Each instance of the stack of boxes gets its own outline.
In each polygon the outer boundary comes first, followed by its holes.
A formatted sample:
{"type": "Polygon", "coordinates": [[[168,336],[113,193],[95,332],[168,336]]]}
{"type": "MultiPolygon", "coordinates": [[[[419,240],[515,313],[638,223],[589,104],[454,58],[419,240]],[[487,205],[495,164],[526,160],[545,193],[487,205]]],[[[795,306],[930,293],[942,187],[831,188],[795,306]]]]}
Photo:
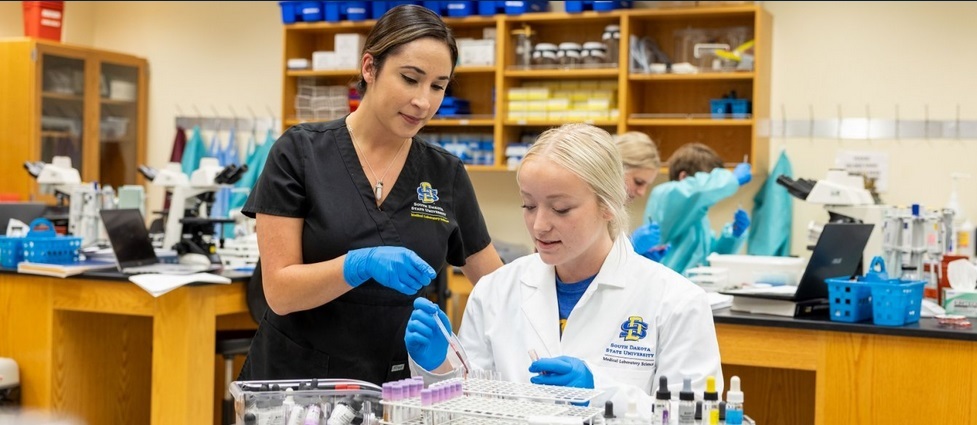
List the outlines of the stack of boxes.
{"type": "Polygon", "coordinates": [[[365,41],[365,36],[358,33],[339,33],[334,35],[334,51],[315,51],[312,55],[312,70],[320,70],[359,69],[359,62],[365,41]]]}
{"type": "Polygon", "coordinates": [[[526,122],[541,121],[592,122],[614,120],[618,119],[618,110],[616,102],[617,80],[568,80],[566,81],[544,81],[526,82],[523,86],[509,89],[507,96],[507,119],[526,122]]]}
{"type": "Polygon", "coordinates": [[[328,86],[316,86],[316,78],[299,78],[298,83],[298,94],[295,98],[296,119],[304,121],[326,121],[341,118],[350,112],[349,99],[349,89],[345,86],[340,85],[328,86]]]}

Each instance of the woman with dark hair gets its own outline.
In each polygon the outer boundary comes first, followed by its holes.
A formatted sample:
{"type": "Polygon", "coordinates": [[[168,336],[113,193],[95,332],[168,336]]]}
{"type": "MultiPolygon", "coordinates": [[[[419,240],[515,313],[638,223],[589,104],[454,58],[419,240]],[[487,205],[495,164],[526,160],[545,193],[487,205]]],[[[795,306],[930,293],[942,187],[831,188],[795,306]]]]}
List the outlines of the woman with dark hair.
{"type": "Polygon", "coordinates": [[[256,220],[264,293],[270,308],[261,322],[239,380],[319,378],[347,378],[379,383],[410,377],[403,337],[414,299],[447,264],[460,267],[472,283],[503,265],[492,244],[465,167],[457,157],[416,137],[438,109],[452,76],[458,53],[452,32],[434,12],[420,6],[406,5],[393,8],[378,20],[366,39],[360,65],[362,101],[356,111],[337,121],[296,125],[284,133],[271,150],[266,165],[242,212],[256,220]]]}

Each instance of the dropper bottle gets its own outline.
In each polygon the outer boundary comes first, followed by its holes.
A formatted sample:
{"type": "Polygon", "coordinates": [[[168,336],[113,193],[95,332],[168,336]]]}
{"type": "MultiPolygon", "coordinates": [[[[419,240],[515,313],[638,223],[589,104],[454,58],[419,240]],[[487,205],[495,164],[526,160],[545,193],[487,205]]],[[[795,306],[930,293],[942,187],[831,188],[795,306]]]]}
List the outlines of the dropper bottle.
{"type": "Polygon", "coordinates": [[[715,377],[709,375],[706,380],[706,389],[703,396],[703,412],[702,416],[704,425],[718,425],[719,421],[719,406],[718,402],[719,398],[716,389],[715,377]]]}
{"type": "Polygon", "coordinates": [[[740,388],[740,378],[737,376],[733,376],[730,380],[730,387],[727,393],[726,400],[725,421],[726,425],[741,425],[743,422],[743,402],[744,398],[743,393],[740,388]]]}
{"type": "Polygon", "coordinates": [[[694,425],[695,419],[695,396],[691,386],[691,378],[683,378],[683,387],[679,394],[678,421],[678,425],[694,425]]]}
{"type": "Polygon", "coordinates": [[[653,405],[652,425],[669,425],[670,404],[671,394],[668,387],[667,377],[661,376],[658,388],[656,392],[656,399],[653,405]]]}

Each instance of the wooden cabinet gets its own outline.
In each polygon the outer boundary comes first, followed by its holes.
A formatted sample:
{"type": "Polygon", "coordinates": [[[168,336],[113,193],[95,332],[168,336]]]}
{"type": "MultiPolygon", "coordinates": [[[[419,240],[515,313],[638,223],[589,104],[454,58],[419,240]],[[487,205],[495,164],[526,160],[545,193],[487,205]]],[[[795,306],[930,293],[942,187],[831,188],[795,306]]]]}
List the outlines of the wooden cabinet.
{"type": "MultiPolygon", "coordinates": [[[[757,4],[666,9],[634,9],[603,12],[564,13],[560,12],[532,13],[518,16],[498,15],[490,17],[443,18],[459,38],[481,38],[484,28],[494,28],[496,33],[495,67],[458,67],[452,87],[454,95],[471,101],[472,116],[461,119],[433,119],[421,133],[492,133],[494,142],[494,162],[490,165],[470,165],[471,170],[506,170],[506,146],[553,126],[572,121],[588,122],[615,133],[633,130],[646,132],[657,142],[664,160],[684,143],[701,142],[714,148],[730,167],[747,157],[757,171],[767,169],[768,142],[757,134],[757,123],[769,116],[770,50],[771,16],[757,4]],[[632,38],[654,40],[665,54],[673,58],[687,53],[675,39],[682,30],[720,31],[729,28],[738,28],[747,41],[752,37],[754,66],[751,71],[703,72],[692,74],[655,74],[632,71],[628,64],[632,38]],[[615,108],[594,119],[547,119],[514,117],[510,114],[507,95],[511,88],[545,84],[553,81],[578,82],[583,90],[596,86],[616,88],[615,108]],[[608,24],[620,27],[618,66],[578,67],[573,69],[554,67],[546,69],[516,66],[515,47],[512,31],[528,26],[533,30],[533,43],[547,43],[599,41],[608,24]],[[732,91],[753,103],[749,115],[717,118],[710,115],[710,101],[732,91]]],[[[367,34],[376,21],[300,23],[284,25],[285,58],[311,58],[314,51],[335,49],[333,35],[346,32],[367,34]]],[[[298,123],[295,102],[300,77],[313,77],[321,84],[346,84],[357,79],[358,70],[340,71],[284,71],[283,112],[286,126],[298,123]]]]}
{"type": "Polygon", "coordinates": [[[0,41],[0,134],[0,147],[4,160],[0,162],[1,192],[18,194],[23,199],[44,199],[34,179],[24,168],[25,161],[43,161],[49,164],[54,156],[69,156],[84,182],[97,182],[118,188],[123,185],[143,183],[137,167],[145,162],[146,148],[147,63],[145,59],[130,55],[35,39],[19,38],[0,41]]]}

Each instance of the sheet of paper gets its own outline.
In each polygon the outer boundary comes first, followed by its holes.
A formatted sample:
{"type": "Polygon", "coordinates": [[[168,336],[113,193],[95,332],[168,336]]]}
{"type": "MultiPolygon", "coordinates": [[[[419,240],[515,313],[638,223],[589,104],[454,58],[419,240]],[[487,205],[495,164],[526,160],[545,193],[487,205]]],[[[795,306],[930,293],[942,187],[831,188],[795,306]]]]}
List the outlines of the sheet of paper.
{"type": "Polygon", "coordinates": [[[227,284],[231,283],[231,279],[221,276],[208,273],[195,273],[197,274],[183,275],[153,274],[141,274],[130,276],[129,280],[148,292],[156,298],[179,287],[192,283],[200,282],[209,283],[218,283],[227,284]]]}

